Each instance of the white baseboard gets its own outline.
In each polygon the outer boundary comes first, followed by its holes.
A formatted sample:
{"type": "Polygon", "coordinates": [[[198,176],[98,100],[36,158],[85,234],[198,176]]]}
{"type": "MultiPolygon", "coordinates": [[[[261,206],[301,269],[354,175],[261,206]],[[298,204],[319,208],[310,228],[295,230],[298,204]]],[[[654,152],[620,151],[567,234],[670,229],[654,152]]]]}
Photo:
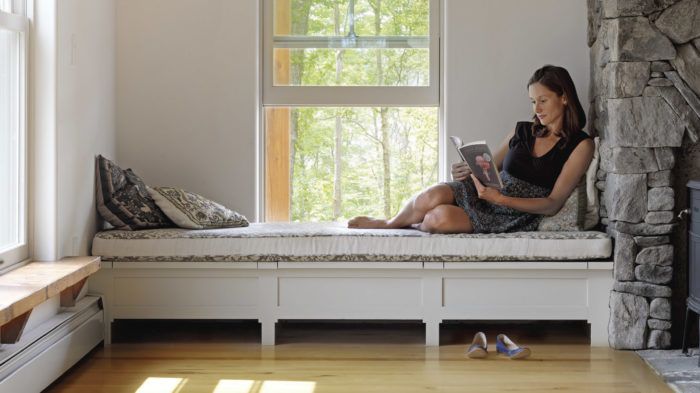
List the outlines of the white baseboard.
{"type": "Polygon", "coordinates": [[[0,346],[0,393],[23,393],[40,392],[48,386],[103,340],[104,318],[100,298],[95,296],[86,296],[72,308],[64,309],[58,314],[25,334],[17,344],[0,346]]]}

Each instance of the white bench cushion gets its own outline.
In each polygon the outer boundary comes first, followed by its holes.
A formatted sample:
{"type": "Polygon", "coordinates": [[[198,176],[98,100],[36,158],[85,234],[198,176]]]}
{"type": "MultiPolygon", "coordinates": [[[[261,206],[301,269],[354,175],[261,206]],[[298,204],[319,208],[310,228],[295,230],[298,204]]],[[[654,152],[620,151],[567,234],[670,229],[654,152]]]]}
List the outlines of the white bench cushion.
{"type": "Polygon", "coordinates": [[[366,261],[392,262],[407,261],[441,262],[488,261],[576,261],[610,258],[612,249],[611,239],[604,233],[591,231],[581,232],[527,232],[496,234],[473,234],[433,235],[415,230],[369,230],[349,229],[338,223],[253,223],[249,227],[204,230],[164,229],[133,231],[107,231],[98,233],[95,237],[92,250],[93,255],[101,256],[103,261],[139,262],[144,261],[195,262],[254,262],[305,261],[309,262],[366,261]]]}

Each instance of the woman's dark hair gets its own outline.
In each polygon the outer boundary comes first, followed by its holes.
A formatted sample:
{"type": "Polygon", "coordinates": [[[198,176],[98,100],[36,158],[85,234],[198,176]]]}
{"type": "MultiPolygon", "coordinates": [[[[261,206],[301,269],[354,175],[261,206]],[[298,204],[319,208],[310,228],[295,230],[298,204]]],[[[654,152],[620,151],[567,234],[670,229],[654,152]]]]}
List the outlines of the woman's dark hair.
{"type": "MultiPolygon", "coordinates": [[[[581,130],[586,124],[586,116],[578,97],[572,78],[565,68],[551,65],[546,65],[535,71],[529,80],[527,86],[528,88],[535,83],[539,83],[555,93],[560,97],[566,94],[567,102],[563,113],[562,142],[561,147],[565,146],[571,136],[581,130]]],[[[538,137],[547,136],[549,133],[548,129],[542,125],[536,115],[534,115],[532,130],[534,136],[538,137]]]]}

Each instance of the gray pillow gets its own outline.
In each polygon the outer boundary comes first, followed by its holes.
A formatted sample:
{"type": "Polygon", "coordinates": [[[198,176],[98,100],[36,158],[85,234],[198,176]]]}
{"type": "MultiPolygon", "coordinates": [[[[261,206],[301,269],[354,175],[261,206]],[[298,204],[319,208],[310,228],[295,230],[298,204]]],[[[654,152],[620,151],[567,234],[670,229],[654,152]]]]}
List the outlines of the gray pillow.
{"type": "Polygon", "coordinates": [[[149,194],[146,186],[140,177],[134,173],[131,169],[123,170],[113,162],[100,155],[96,160],[96,192],[97,210],[104,219],[115,228],[128,230],[147,229],[166,227],[172,227],[173,223],[168,218],[157,206],[149,194]]]}
{"type": "Polygon", "coordinates": [[[586,217],[587,202],[586,189],[585,183],[581,183],[576,187],[560,210],[555,215],[543,217],[538,226],[538,231],[576,231],[584,229],[584,221],[586,217]]]}
{"type": "Polygon", "coordinates": [[[171,187],[156,187],[147,189],[162,211],[176,224],[180,227],[191,229],[219,228],[228,227],[244,227],[249,225],[246,217],[216,202],[210,200],[200,195],[180,189],[171,187]]]}

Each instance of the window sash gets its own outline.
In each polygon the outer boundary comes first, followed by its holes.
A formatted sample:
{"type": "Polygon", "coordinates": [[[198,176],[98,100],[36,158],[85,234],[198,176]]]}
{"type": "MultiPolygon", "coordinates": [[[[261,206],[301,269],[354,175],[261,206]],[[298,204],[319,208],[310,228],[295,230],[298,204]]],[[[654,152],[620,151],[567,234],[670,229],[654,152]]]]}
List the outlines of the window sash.
{"type": "Polygon", "coordinates": [[[29,21],[26,15],[25,4],[24,0],[9,0],[13,13],[0,11],[0,30],[18,33],[16,65],[18,77],[16,84],[16,95],[17,101],[10,106],[16,119],[12,126],[18,131],[18,191],[19,212],[18,223],[18,242],[8,248],[0,249],[0,272],[15,263],[19,262],[28,258],[29,251],[28,242],[28,210],[27,147],[27,87],[28,65],[27,57],[28,51],[28,37],[29,21]]]}
{"type": "Polygon", "coordinates": [[[425,40],[430,51],[430,86],[275,86],[273,79],[273,52],[275,48],[337,48],[350,43],[346,37],[313,37],[273,36],[274,13],[273,6],[274,0],[263,0],[263,82],[262,101],[263,105],[278,106],[439,106],[440,86],[439,48],[440,20],[440,0],[430,0],[430,37],[356,37],[353,48],[365,47],[361,45],[378,48],[415,47],[407,45],[420,45],[425,48],[425,40]],[[377,46],[383,43],[387,46],[377,46]]]}

